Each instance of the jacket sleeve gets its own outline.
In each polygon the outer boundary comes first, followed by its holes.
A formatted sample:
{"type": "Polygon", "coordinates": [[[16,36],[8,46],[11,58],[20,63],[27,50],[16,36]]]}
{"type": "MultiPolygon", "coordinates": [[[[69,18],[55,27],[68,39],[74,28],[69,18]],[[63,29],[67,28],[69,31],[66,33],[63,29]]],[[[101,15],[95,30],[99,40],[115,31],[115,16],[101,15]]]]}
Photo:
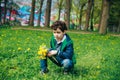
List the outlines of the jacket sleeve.
{"type": "Polygon", "coordinates": [[[50,42],[50,49],[49,47],[48,52],[52,50],[54,50],[52,46],[52,39],[50,42]]]}
{"type": "Polygon", "coordinates": [[[64,50],[63,51],[59,51],[58,54],[61,58],[68,59],[72,59],[73,54],[74,50],[73,48],[73,44],[72,43],[68,45],[64,48],[64,50]]]}

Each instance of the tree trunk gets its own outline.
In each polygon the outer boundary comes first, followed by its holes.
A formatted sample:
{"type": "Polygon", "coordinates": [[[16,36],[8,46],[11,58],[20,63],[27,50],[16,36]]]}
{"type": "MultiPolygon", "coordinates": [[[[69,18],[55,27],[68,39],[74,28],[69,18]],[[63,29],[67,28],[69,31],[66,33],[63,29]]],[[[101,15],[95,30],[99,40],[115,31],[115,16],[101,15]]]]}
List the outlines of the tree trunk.
{"type": "Polygon", "coordinates": [[[77,29],[81,29],[82,17],[83,9],[85,5],[85,4],[86,3],[82,4],[80,11],[80,15],[79,22],[79,28],[77,29]]]}
{"type": "Polygon", "coordinates": [[[100,30],[101,22],[103,10],[102,11],[103,7],[103,0],[102,3],[100,16],[98,27],[98,32],[100,30]]]}
{"type": "Polygon", "coordinates": [[[29,25],[32,26],[34,26],[34,17],[35,5],[35,0],[32,0],[32,5],[30,17],[30,21],[29,25]]]}
{"type": "Polygon", "coordinates": [[[1,4],[1,0],[0,1],[0,26],[2,24],[1,19],[2,21],[2,9],[1,4]]]}
{"type": "Polygon", "coordinates": [[[46,10],[45,15],[45,27],[49,27],[50,25],[50,18],[51,10],[51,6],[52,0],[47,0],[46,10]]]}
{"type": "Polygon", "coordinates": [[[3,24],[7,23],[6,22],[6,19],[7,7],[6,7],[8,0],[5,0],[4,3],[5,4],[4,7],[4,13],[3,24]]]}
{"type": "Polygon", "coordinates": [[[60,15],[61,13],[63,0],[60,0],[59,5],[58,17],[58,20],[60,20],[60,15]]]}
{"type": "Polygon", "coordinates": [[[94,10],[94,0],[92,0],[92,7],[91,12],[90,25],[90,30],[93,31],[93,22],[94,10]]]}
{"type": "Polygon", "coordinates": [[[88,0],[88,6],[86,14],[86,22],[84,30],[86,30],[87,31],[89,26],[90,14],[92,6],[92,0],[88,0]]]}
{"type": "Polygon", "coordinates": [[[38,20],[37,25],[40,26],[41,20],[42,7],[43,5],[44,0],[40,0],[40,8],[38,13],[39,15],[38,16],[38,20]]]}
{"type": "Polygon", "coordinates": [[[103,0],[103,5],[102,3],[103,6],[102,11],[102,15],[100,27],[99,33],[102,34],[106,34],[107,32],[107,22],[109,15],[109,1],[107,0],[103,0]]]}
{"type": "Polygon", "coordinates": [[[118,33],[120,33],[120,18],[119,20],[119,24],[117,30],[118,33]]]}
{"type": "Polygon", "coordinates": [[[71,8],[72,0],[66,0],[66,23],[68,30],[70,26],[70,16],[71,8]]]}

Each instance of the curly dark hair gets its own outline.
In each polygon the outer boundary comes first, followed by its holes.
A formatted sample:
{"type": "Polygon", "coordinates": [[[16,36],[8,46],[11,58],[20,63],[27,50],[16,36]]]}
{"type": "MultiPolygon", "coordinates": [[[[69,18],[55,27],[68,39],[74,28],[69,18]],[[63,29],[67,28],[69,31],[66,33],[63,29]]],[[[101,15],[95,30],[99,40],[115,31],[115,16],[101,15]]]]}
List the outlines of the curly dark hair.
{"type": "Polygon", "coordinates": [[[65,22],[63,21],[58,21],[54,22],[51,26],[51,29],[56,30],[57,30],[58,27],[63,33],[66,29],[67,31],[67,27],[65,22]]]}

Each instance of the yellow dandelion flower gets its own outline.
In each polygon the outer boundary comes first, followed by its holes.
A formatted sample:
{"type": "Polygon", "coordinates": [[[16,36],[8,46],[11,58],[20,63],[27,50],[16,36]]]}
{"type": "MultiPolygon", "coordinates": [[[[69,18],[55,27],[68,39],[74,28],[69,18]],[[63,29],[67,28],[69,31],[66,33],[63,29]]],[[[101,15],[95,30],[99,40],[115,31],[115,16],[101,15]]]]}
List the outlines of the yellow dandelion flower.
{"type": "Polygon", "coordinates": [[[27,51],[30,51],[30,48],[27,48],[27,51]]]}
{"type": "Polygon", "coordinates": [[[101,67],[98,65],[97,68],[98,69],[101,67]]]}
{"type": "Polygon", "coordinates": [[[47,50],[48,51],[45,44],[43,44],[39,46],[38,53],[40,59],[45,59],[47,54],[47,50]]]}
{"type": "Polygon", "coordinates": [[[19,52],[21,50],[23,49],[20,47],[18,47],[19,52]]]}

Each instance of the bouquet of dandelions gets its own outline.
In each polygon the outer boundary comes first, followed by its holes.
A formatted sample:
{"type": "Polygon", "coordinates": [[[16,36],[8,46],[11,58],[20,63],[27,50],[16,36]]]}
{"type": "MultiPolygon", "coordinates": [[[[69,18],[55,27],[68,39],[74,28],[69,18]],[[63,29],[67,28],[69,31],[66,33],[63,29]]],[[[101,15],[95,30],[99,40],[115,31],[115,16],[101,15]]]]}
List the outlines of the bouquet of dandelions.
{"type": "Polygon", "coordinates": [[[46,59],[47,54],[48,50],[45,44],[44,44],[40,45],[40,46],[38,50],[38,55],[40,59],[46,59]]]}

